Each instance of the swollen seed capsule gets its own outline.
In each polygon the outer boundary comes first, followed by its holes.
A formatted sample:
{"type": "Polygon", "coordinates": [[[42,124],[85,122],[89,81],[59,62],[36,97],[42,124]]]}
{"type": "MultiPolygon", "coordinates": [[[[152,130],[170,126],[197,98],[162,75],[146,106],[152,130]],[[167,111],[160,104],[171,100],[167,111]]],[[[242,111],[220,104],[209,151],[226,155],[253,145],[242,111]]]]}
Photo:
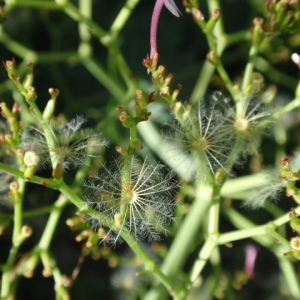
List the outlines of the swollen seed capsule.
{"type": "Polygon", "coordinates": [[[293,218],[292,220],[291,218],[290,225],[291,227],[294,231],[299,232],[300,232],[300,219],[298,218],[293,218]]]}
{"type": "Polygon", "coordinates": [[[21,230],[21,234],[22,238],[26,239],[27,238],[31,236],[33,232],[32,228],[30,226],[26,225],[24,225],[21,230]]]}
{"type": "Polygon", "coordinates": [[[300,251],[294,250],[292,252],[294,258],[298,259],[299,261],[300,259],[300,251]]]}

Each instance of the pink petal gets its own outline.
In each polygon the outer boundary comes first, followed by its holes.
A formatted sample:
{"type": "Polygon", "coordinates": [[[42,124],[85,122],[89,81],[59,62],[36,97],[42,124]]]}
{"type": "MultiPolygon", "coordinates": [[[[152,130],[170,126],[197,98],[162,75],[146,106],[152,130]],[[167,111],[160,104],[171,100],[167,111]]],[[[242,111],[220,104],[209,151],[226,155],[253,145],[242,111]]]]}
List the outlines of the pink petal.
{"type": "Polygon", "coordinates": [[[180,11],[173,0],[164,0],[164,4],[169,11],[174,15],[177,17],[180,17],[181,13],[180,11]]]}

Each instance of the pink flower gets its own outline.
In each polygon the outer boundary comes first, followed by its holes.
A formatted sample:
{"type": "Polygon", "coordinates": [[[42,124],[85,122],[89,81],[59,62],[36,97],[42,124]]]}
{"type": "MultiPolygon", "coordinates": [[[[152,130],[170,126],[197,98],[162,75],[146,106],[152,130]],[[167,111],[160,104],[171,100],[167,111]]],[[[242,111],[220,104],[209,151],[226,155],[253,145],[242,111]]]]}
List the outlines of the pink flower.
{"type": "Polygon", "coordinates": [[[150,44],[151,50],[150,57],[152,58],[154,54],[157,54],[157,31],[159,18],[163,7],[164,6],[174,15],[178,18],[181,14],[178,8],[173,0],[156,0],[156,1],[153,12],[151,21],[150,38],[150,44]]]}
{"type": "Polygon", "coordinates": [[[245,247],[245,262],[244,271],[249,277],[250,278],[254,277],[254,274],[255,264],[258,252],[258,248],[254,245],[250,244],[245,247]]]}

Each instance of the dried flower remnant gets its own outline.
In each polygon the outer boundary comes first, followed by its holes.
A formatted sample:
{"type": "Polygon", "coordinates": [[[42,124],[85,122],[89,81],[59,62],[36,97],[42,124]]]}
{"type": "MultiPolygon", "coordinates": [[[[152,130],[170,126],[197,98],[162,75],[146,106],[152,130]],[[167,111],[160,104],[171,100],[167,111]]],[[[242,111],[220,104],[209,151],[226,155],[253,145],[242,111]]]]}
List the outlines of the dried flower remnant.
{"type": "MultiPolygon", "coordinates": [[[[171,173],[164,176],[161,172],[163,167],[158,164],[154,165],[150,164],[146,161],[142,163],[135,158],[132,158],[130,169],[130,178],[124,179],[124,172],[122,168],[122,162],[118,161],[111,167],[103,166],[98,175],[88,180],[85,184],[85,197],[89,206],[102,213],[114,221],[115,228],[111,229],[103,237],[106,242],[113,243],[120,239],[120,232],[125,229],[131,232],[137,240],[147,238],[152,241],[159,240],[161,233],[166,235],[167,231],[166,226],[170,225],[174,219],[176,203],[174,200],[174,194],[178,184],[171,173]]],[[[97,214],[89,216],[93,225],[98,229],[106,226],[97,214]]]]}

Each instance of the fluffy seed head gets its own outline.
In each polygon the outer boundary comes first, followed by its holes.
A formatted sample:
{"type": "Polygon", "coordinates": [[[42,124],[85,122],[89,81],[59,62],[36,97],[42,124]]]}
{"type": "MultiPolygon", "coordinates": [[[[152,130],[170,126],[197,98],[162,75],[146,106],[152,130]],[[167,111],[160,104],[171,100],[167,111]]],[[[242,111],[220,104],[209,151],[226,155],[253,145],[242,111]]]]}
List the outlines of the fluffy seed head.
{"type": "MultiPolygon", "coordinates": [[[[224,165],[233,146],[235,138],[228,119],[227,113],[218,108],[218,102],[213,99],[211,99],[210,103],[202,102],[197,109],[187,107],[186,109],[187,113],[183,113],[184,119],[172,126],[174,134],[168,140],[170,141],[174,148],[179,149],[186,154],[191,155],[192,164],[191,168],[195,168],[200,175],[207,174],[213,174],[219,169],[225,169],[224,165]]],[[[185,109],[183,106],[181,109],[185,109]]]]}
{"type": "MultiPolygon", "coordinates": [[[[144,161],[142,164],[138,159],[134,158],[131,162],[130,167],[130,175],[124,177],[124,166],[121,161],[116,161],[115,165],[109,167],[103,166],[99,173],[99,175],[89,179],[85,184],[85,197],[89,206],[102,213],[114,220],[115,228],[111,228],[105,238],[106,241],[113,243],[120,239],[120,233],[122,229],[126,229],[132,233],[136,239],[142,239],[147,238],[152,241],[159,239],[161,233],[166,234],[167,231],[166,226],[171,224],[174,218],[176,204],[174,200],[174,194],[178,184],[170,173],[163,175],[162,171],[162,166],[158,164],[154,165],[144,161]]],[[[95,215],[90,217],[92,224],[97,228],[107,225],[101,219],[95,215]]]]}
{"type": "Polygon", "coordinates": [[[51,122],[49,123],[54,140],[54,145],[49,145],[47,142],[44,131],[42,129],[34,128],[23,132],[20,146],[28,152],[33,151],[41,158],[40,161],[45,165],[50,164],[54,167],[59,166],[63,171],[72,167],[78,167],[87,162],[87,158],[91,159],[99,156],[101,151],[102,147],[107,145],[108,143],[100,134],[96,134],[88,130],[81,129],[86,119],[79,116],[69,122],[51,122]]]}

